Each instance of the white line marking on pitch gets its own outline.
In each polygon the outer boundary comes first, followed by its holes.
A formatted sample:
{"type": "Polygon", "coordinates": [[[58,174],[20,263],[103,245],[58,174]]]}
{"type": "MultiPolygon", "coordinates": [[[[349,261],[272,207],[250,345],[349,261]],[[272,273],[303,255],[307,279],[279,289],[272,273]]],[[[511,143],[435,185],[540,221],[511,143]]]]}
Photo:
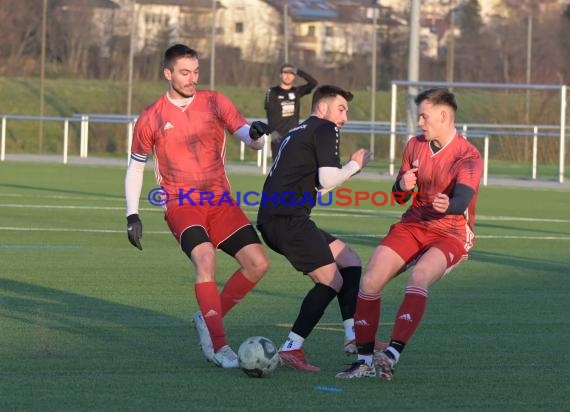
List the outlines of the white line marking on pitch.
{"type": "MultiPolygon", "coordinates": [[[[97,229],[75,228],[51,228],[29,227],[0,227],[0,231],[41,232],[72,232],[95,233],[109,233],[111,234],[124,233],[124,230],[110,229],[97,229]]],[[[475,238],[484,239],[503,239],[526,240],[570,240],[570,236],[528,236],[506,235],[479,235],[475,238]]],[[[343,233],[339,234],[331,233],[334,235],[340,237],[375,238],[381,238],[385,236],[385,234],[377,235],[379,234],[343,233]]],[[[158,234],[162,235],[166,234],[170,235],[171,231],[145,231],[145,234],[158,234]]]]}
{"type": "MultiPolygon", "coordinates": [[[[73,232],[96,233],[108,233],[112,234],[119,233],[125,233],[126,229],[124,230],[108,229],[96,229],[74,228],[42,228],[36,227],[32,228],[28,227],[0,227],[0,231],[4,230],[9,231],[23,231],[21,232],[30,231],[61,232],[73,232]]],[[[171,231],[145,231],[144,234],[171,234],[171,231]]]]}
{"type": "MultiPolygon", "coordinates": [[[[368,209],[348,209],[330,208],[329,210],[335,213],[328,213],[324,211],[313,212],[310,216],[319,217],[340,217],[361,218],[399,216],[403,213],[392,211],[380,211],[368,209]]],[[[95,206],[73,205],[42,205],[36,204],[0,203],[0,207],[13,208],[61,209],[94,210],[124,210],[124,207],[114,206],[95,206]]],[[[477,215],[477,220],[500,221],[527,222],[570,223],[570,219],[552,218],[530,217],[500,216],[477,215]]],[[[147,208],[140,208],[141,211],[158,211],[162,212],[162,208],[158,206],[147,208]]],[[[246,214],[256,214],[257,210],[251,210],[245,209],[246,214]]]]}

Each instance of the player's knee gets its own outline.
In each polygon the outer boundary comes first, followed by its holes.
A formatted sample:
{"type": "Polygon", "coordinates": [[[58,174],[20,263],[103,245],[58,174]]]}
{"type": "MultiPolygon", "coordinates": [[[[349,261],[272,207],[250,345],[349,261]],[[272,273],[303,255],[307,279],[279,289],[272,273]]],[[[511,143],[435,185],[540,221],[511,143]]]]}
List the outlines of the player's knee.
{"type": "Polygon", "coordinates": [[[261,245],[259,244],[250,244],[241,249],[236,255],[235,257],[240,264],[242,268],[243,273],[250,281],[255,282],[259,281],[269,269],[270,263],[268,258],[261,245]]]}
{"type": "Polygon", "coordinates": [[[338,293],[342,287],[343,283],[343,279],[340,273],[338,271],[337,266],[334,262],[329,264],[322,266],[312,271],[307,273],[315,283],[324,285],[329,287],[333,289],[338,293]]]}
{"type": "Polygon", "coordinates": [[[361,277],[360,284],[360,290],[367,294],[375,294],[380,293],[381,289],[383,285],[373,276],[371,272],[367,272],[361,277]]]}
{"type": "Polygon", "coordinates": [[[349,247],[347,247],[346,252],[343,256],[342,268],[343,267],[355,267],[362,266],[361,260],[359,255],[353,250],[349,247]]]}
{"type": "Polygon", "coordinates": [[[335,261],[339,267],[343,268],[346,267],[351,267],[362,266],[360,256],[348,245],[342,242],[337,239],[328,247],[331,247],[331,251],[336,255],[335,257],[335,261]],[[339,251],[335,254],[335,250],[339,251]]]}
{"type": "Polygon", "coordinates": [[[435,276],[423,268],[421,267],[415,266],[412,271],[408,280],[408,286],[412,286],[419,287],[426,289],[433,283],[433,279],[436,279],[440,277],[439,275],[435,276]]]}
{"type": "Polygon", "coordinates": [[[204,243],[194,248],[192,252],[191,258],[196,270],[196,283],[215,281],[216,253],[211,243],[204,243]]]}
{"type": "Polygon", "coordinates": [[[326,277],[322,277],[320,278],[318,283],[320,283],[331,288],[332,289],[337,293],[340,291],[343,285],[343,280],[342,278],[339,274],[338,276],[326,277]]]}
{"type": "Polygon", "coordinates": [[[269,259],[262,253],[252,259],[250,263],[246,269],[248,273],[251,276],[252,280],[256,282],[262,278],[268,270],[270,265],[269,259]]]}

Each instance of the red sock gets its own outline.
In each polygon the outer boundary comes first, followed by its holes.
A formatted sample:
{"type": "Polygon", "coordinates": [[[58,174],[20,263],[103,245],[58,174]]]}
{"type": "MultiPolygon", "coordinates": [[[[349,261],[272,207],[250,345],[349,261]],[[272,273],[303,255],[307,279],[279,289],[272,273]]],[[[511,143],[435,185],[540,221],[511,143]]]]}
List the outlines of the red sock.
{"type": "Polygon", "coordinates": [[[224,331],[221,312],[221,305],[216,283],[214,282],[205,282],[201,283],[195,284],[195,293],[200,310],[204,317],[205,322],[209,330],[215,352],[227,344],[224,331]]]}
{"type": "Polygon", "coordinates": [[[225,285],[220,295],[222,313],[222,317],[226,315],[236,304],[240,302],[255,285],[255,283],[246,278],[240,270],[237,270],[230,278],[225,285]]]}
{"type": "Polygon", "coordinates": [[[354,316],[354,321],[356,338],[356,342],[358,345],[369,344],[372,351],[373,349],[376,335],[380,318],[380,313],[381,303],[379,294],[366,294],[359,290],[356,306],[356,310],[354,316]]]}
{"type": "Polygon", "coordinates": [[[408,286],[405,293],[404,299],[397,313],[392,335],[392,339],[406,344],[410,339],[420,323],[426,308],[428,292],[426,289],[416,287],[408,286]]]}

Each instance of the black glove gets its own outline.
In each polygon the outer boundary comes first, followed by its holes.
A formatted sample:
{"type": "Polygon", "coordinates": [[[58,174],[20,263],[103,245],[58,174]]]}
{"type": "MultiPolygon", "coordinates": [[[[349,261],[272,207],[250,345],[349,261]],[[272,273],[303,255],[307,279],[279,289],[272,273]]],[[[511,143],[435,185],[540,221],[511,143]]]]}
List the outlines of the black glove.
{"type": "Polygon", "coordinates": [[[256,140],[260,139],[263,135],[272,133],[270,127],[266,124],[260,121],[254,121],[251,125],[249,132],[249,135],[252,140],[256,140]]]}
{"type": "Polygon", "coordinates": [[[132,214],[127,217],[127,233],[129,242],[135,247],[142,251],[142,247],[140,241],[142,237],[143,233],[142,223],[139,218],[138,214],[132,214]]]}

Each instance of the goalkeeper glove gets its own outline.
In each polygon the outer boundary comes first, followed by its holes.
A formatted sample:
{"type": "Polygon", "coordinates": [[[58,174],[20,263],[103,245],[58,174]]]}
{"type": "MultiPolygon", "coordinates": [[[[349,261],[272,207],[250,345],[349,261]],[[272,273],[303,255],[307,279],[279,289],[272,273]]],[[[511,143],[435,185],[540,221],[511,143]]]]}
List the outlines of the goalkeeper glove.
{"type": "Polygon", "coordinates": [[[257,140],[259,139],[264,135],[272,133],[270,127],[266,124],[260,121],[254,121],[251,125],[249,132],[249,135],[252,140],[257,140]]]}
{"type": "Polygon", "coordinates": [[[143,232],[142,223],[139,218],[138,214],[132,214],[127,217],[127,233],[129,242],[135,247],[142,251],[142,247],[140,241],[142,237],[143,232]]]}

